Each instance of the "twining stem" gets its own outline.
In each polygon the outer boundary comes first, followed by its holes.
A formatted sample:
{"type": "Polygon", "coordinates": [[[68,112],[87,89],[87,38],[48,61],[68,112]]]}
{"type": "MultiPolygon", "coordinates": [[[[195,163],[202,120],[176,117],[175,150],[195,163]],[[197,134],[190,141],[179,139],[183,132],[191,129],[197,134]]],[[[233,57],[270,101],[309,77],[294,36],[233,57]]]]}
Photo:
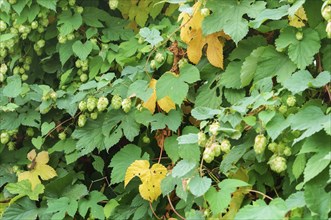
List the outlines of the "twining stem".
{"type": "Polygon", "coordinates": [[[169,195],[167,195],[168,201],[170,206],[173,211],[180,219],[185,220],[185,218],[178,213],[174,207],[172,203],[169,195]]]}
{"type": "Polygon", "coordinates": [[[149,205],[151,210],[153,214],[157,219],[161,220],[162,219],[158,216],[156,214],[152,206],[151,202],[149,202],[149,205]]]}
{"type": "Polygon", "coordinates": [[[255,190],[251,190],[253,189],[249,190],[249,192],[253,192],[261,195],[265,198],[269,198],[267,199],[272,200],[274,199],[269,196],[259,191],[255,190]]]}

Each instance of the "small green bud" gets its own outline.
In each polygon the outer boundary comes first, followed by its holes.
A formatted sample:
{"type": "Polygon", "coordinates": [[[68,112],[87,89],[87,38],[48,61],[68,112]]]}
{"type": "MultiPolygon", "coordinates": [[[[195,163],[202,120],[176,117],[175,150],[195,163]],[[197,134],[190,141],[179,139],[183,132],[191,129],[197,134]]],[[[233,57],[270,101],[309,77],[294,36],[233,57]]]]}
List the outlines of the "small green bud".
{"type": "Polygon", "coordinates": [[[204,17],[206,17],[210,15],[210,10],[207,8],[202,8],[200,11],[201,15],[204,17]]]}
{"type": "Polygon", "coordinates": [[[150,138],[148,136],[144,136],[142,140],[144,142],[142,143],[149,144],[150,142],[150,138]]]}
{"type": "Polygon", "coordinates": [[[268,162],[268,163],[270,166],[271,170],[273,170],[275,172],[280,173],[287,169],[286,160],[284,157],[273,155],[268,162]]]}
{"type": "Polygon", "coordinates": [[[200,131],[198,134],[198,145],[202,147],[205,147],[207,140],[206,134],[204,132],[200,131]]]}
{"type": "Polygon", "coordinates": [[[62,132],[58,134],[58,138],[61,140],[65,140],[66,138],[66,133],[64,132],[62,132]]]}
{"type": "Polygon", "coordinates": [[[115,10],[118,6],[119,1],[117,0],[109,0],[108,4],[111,10],[115,10]]]}
{"type": "Polygon", "coordinates": [[[322,7],[322,9],[321,13],[323,17],[326,21],[329,21],[331,18],[331,5],[324,5],[326,6],[322,7]]]}
{"type": "Polygon", "coordinates": [[[80,78],[81,82],[86,82],[88,79],[88,75],[84,73],[80,75],[80,78]]]}
{"type": "Polygon", "coordinates": [[[89,112],[91,112],[95,109],[97,104],[97,100],[96,98],[91,96],[92,97],[88,97],[87,102],[87,108],[89,112]]]}
{"type": "Polygon", "coordinates": [[[216,136],[218,133],[218,131],[220,127],[220,123],[218,122],[213,122],[209,127],[209,131],[211,134],[216,136]]]}
{"type": "Polygon", "coordinates": [[[296,33],[296,38],[299,42],[300,41],[303,39],[303,33],[299,31],[299,32],[296,33]]]}
{"type": "Polygon", "coordinates": [[[7,25],[4,21],[0,20],[0,32],[5,31],[7,29],[7,25]]]}
{"type": "Polygon", "coordinates": [[[280,113],[284,115],[287,111],[288,110],[286,105],[281,105],[278,110],[280,113]]]}
{"type": "Polygon", "coordinates": [[[7,132],[3,132],[2,134],[1,132],[0,139],[1,144],[7,144],[9,142],[10,138],[9,134],[7,132]]]}
{"type": "Polygon", "coordinates": [[[80,116],[79,114],[78,123],[79,128],[80,127],[84,127],[86,123],[87,119],[86,120],[86,115],[82,114],[80,116]]]}
{"type": "Polygon", "coordinates": [[[214,152],[216,158],[217,157],[221,154],[222,148],[220,144],[216,142],[217,143],[213,143],[211,146],[211,148],[214,152]]]}
{"type": "Polygon", "coordinates": [[[11,151],[15,150],[15,143],[13,142],[9,142],[7,145],[9,151],[11,151]]]}
{"type": "Polygon", "coordinates": [[[76,11],[78,14],[82,14],[84,10],[84,8],[80,6],[77,6],[76,9],[76,11]]]}
{"type": "Polygon", "coordinates": [[[78,107],[80,111],[85,111],[87,108],[87,103],[84,101],[80,101],[78,107]]]}
{"type": "Polygon", "coordinates": [[[268,145],[268,149],[274,153],[276,152],[278,144],[277,146],[277,143],[273,142],[268,145]]]}
{"type": "Polygon", "coordinates": [[[285,148],[283,152],[285,156],[290,156],[292,154],[291,149],[292,148],[286,147],[285,148]]]}
{"type": "Polygon", "coordinates": [[[103,111],[106,109],[109,103],[108,99],[105,97],[100,97],[98,100],[97,107],[98,111],[102,112],[103,111]]]}
{"type": "Polygon", "coordinates": [[[164,60],[165,59],[162,53],[157,53],[155,57],[155,61],[159,63],[162,63],[164,60]]]}
{"type": "Polygon", "coordinates": [[[156,67],[156,61],[155,60],[151,60],[150,65],[150,66],[152,69],[156,69],[157,65],[156,67]]]}
{"type": "Polygon", "coordinates": [[[28,129],[27,127],[26,134],[30,137],[34,136],[34,132],[33,128],[29,127],[28,129]]]}
{"type": "Polygon", "coordinates": [[[98,115],[98,112],[93,112],[90,114],[90,118],[94,120],[97,119],[98,115]]]}
{"type": "Polygon", "coordinates": [[[37,21],[33,21],[31,24],[31,28],[34,30],[38,28],[39,25],[37,21]]]}
{"type": "Polygon", "coordinates": [[[231,144],[229,140],[225,139],[223,141],[222,139],[221,146],[221,151],[225,153],[229,153],[231,148],[231,144]]]}

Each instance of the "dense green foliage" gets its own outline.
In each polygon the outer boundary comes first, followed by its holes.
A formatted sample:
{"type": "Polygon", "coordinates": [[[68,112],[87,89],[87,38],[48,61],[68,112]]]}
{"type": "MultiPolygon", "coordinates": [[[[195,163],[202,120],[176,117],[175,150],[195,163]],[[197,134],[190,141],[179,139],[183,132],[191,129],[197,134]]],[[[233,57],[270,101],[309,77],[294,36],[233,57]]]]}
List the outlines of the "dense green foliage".
{"type": "Polygon", "coordinates": [[[166,0],[0,0],[0,216],[4,219],[157,219],[326,219],[331,217],[331,149],[330,96],[331,48],[331,2],[318,0],[166,0]]]}

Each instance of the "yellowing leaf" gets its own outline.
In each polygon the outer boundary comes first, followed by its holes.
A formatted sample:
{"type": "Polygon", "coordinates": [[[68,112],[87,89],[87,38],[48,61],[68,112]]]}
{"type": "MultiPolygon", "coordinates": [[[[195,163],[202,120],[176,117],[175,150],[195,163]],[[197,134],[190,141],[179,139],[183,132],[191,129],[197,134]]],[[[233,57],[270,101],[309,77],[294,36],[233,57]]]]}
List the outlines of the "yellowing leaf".
{"type": "Polygon", "coordinates": [[[168,113],[171,110],[176,108],[175,105],[175,103],[167,96],[157,101],[155,100],[157,99],[156,94],[156,89],[155,89],[157,81],[156,79],[152,79],[150,82],[149,87],[153,89],[153,92],[150,98],[144,103],[143,102],[143,107],[147,108],[151,113],[153,113],[155,112],[156,102],[160,107],[161,109],[168,113]]]}
{"type": "Polygon", "coordinates": [[[131,164],[128,168],[126,172],[124,183],[125,187],[135,176],[139,177],[142,183],[139,187],[139,191],[142,198],[151,202],[157,199],[161,193],[161,183],[162,179],[166,177],[167,170],[163,165],[159,164],[155,164],[149,169],[150,163],[146,160],[137,160],[131,164]]]}
{"type": "Polygon", "coordinates": [[[193,10],[194,12],[191,19],[187,13],[183,12],[180,14],[179,19],[182,19],[182,26],[180,36],[183,41],[187,44],[187,52],[189,60],[196,65],[200,61],[202,54],[203,47],[207,44],[207,58],[211,64],[219,68],[223,68],[223,53],[224,39],[231,39],[223,32],[217,32],[203,37],[202,30],[202,22],[205,17],[201,15],[200,10],[201,2],[194,3],[193,10]]]}
{"type": "Polygon", "coordinates": [[[21,181],[26,179],[30,181],[31,185],[31,188],[34,189],[36,185],[40,184],[41,182],[39,178],[39,177],[43,180],[48,180],[56,176],[57,176],[56,172],[53,168],[46,164],[49,162],[49,157],[48,152],[44,151],[41,152],[37,154],[35,150],[33,150],[28,153],[27,158],[32,162],[28,167],[31,169],[28,171],[26,171],[18,174],[18,181],[21,181]]]}
{"type": "Polygon", "coordinates": [[[296,12],[293,16],[289,16],[289,25],[297,28],[300,28],[305,26],[305,23],[303,22],[307,21],[307,18],[304,8],[301,6],[296,12]]]}

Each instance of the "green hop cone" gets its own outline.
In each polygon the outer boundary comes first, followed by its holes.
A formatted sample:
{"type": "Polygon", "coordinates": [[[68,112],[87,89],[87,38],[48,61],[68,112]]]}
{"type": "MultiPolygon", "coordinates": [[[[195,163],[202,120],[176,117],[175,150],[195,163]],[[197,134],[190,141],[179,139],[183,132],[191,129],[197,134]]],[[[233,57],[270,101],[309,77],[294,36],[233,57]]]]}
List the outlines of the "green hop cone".
{"type": "Polygon", "coordinates": [[[287,111],[288,110],[286,105],[281,105],[278,110],[281,114],[285,114],[287,111]]]}
{"type": "Polygon", "coordinates": [[[106,109],[109,103],[108,99],[105,97],[100,97],[98,100],[97,107],[98,111],[102,112],[103,111],[106,109]]]}
{"type": "Polygon", "coordinates": [[[144,136],[142,140],[144,142],[142,143],[149,144],[150,142],[150,138],[148,136],[144,136]]]}
{"type": "Polygon", "coordinates": [[[273,142],[268,145],[268,149],[274,153],[276,152],[278,144],[277,146],[277,143],[273,142]]]}
{"type": "Polygon", "coordinates": [[[231,146],[231,144],[229,140],[225,139],[223,140],[222,141],[220,147],[221,145],[221,151],[225,153],[226,153],[230,152],[231,146]]]}
{"type": "Polygon", "coordinates": [[[15,150],[15,143],[13,142],[9,142],[7,145],[9,151],[11,151],[15,150]]]}
{"type": "Polygon", "coordinates": [[[283,152],[285,156],[290,156],[292,154],[291,149],[290,147],[285,147],[284,151],[283,152]]]}
{"type": "Polygon", "coordinates": [[[291,107],[295,105],[296,104],[296,100],[295,96],[289,96],[286,101],[287,105],[291,107]]]}
{"type": "Polygon", "coordinates": [[[287,146],[286,147],[285,143],[281,142],[277,145],[276,152],[277,153],[280,155],[284,154],[284,151],[287,146]]]}
{"type": "MultiPolygon", "coordinates": [[[[211,163],[213,161],[214,157],[213,155],[209,153],[210,152],[205,150],[203,154],[203,160],[207,163],[211,163]]],[[[206,149],[208,149],[207,147],[206,149]]]]}
{"type": "Polygon", "coordinates": [[[34,136],[34,132],[33,128],[29,127],[28,129],[27,127],[26,134],[30,137],[34,136]]]}
{"type": "Polygon", "coordinates": [[[111,104],[112,108],[118,110],[116,109],[120,109],[122,105],[122,99],[119,95],[115,95],[112,97],[111,104]]]}
{"type": "Polygon", "coordinates": [[[211,149],[212,149],[215,155],[215,157],[218,157],[221,153],[221,145],[218,143],[216,142],[211,145],[211,149]]]}
{"type": "Polygon", "coordinates": [[[286,160],[284,157],[273,155],[268,162],[268,163],[270,166],[271,170],[272,170],[277,173],[280,173],[287,169],[286,160]]]}
{"type": "Polygon", "coordinates": [[[84,127],[85,125],[87,120],[86,115],[82,114],[80,116],[79,114],[78,123],[79,128],[80,127],[84,127]]]}
{"type": "Polygon", "coordinates": [[[65,140],[66,138],[66,133],[64,132],[62,132],[58,134],[58,138],[61,140],[65,140]]]}
{"type": "Polygon", "coordinates": [[[90,114],[90,118],[94,120],[97,119],[98,115],[98,112],[94,112],[90,114]]]}
{"type": "Polygon", "coordinates": [[[95,108],[97,104],[97,99],[94,97],[89,97],[87,100],[87,108],[89,112],[92,112],[95,108]]]}
{"type": "Polygon", "coordinates": [[[122,108],[125,113],[128,113],[130,111],[132,103],[130,98],[127,98],[123,100],[122,103],[122,108]]]}
{"type": "Polygon", "coordinates": [[[328,5],[327,2],[325,2],[322,7],[321,9],[321,13],[324,19],[327,21],[331,19],[331,5],[328,5]]]}
{"type": "Polygon", "coordinates": [[[200,11],[201,15],[204,17],[206,17],[210,15],[210,10],[207,8],[202,8],[200,11]]]}
{"type": "Polygon", "coordinates": [[[295,35],[297,40],[300,41],[303,39],[303,33],[299,31],[300,32],[295,33],[297,34],[295,35]]]}
{"type": "Polygon", "coordinates": [[[265,150],[267,143],[267,139],[264,135],[260,134],[259,136],[258,134],[255,138],[254,146],[254,150],[256,154],[262,154],[265,150]]]}
{"type": "Polygon", "coordinates": [[[118,0],[109,0],[108,4],[111,10],[115,10],[118,6],[119,2],[118,0]]]}
{"type": "Polygon", "coordinates": [[[209,131],[211,134],[216,136],[218,133],[218,131],[220,127],[220,123],[218,122],[213,122],[209,127],[209,131]]]}
{"type": "Polygon", "coordinates": [[[155,61],[159,63],[162,63],[164,60],[165,59],[162,53],[157,53],[155,57],[155,61]]]}
{"type": "Polygon", "coordinates": [[[1,144],[7,144],[9,142],[10,138],[9,134],[7,132],[3,132],[2,134],[1,132],[0,139],[1,144]]]}
{"type": "Polygon", "coordinates": [[[198,145],[202,147],[205,147],[207,140],[206,134],[200,131],[198,134],[198,145]]]}
{"type": "Polygon", "coordinates": [[[87,108],[87,103],[84,101],[80,101],[78,107],[80,111],[85,111],[87,108]]]}

